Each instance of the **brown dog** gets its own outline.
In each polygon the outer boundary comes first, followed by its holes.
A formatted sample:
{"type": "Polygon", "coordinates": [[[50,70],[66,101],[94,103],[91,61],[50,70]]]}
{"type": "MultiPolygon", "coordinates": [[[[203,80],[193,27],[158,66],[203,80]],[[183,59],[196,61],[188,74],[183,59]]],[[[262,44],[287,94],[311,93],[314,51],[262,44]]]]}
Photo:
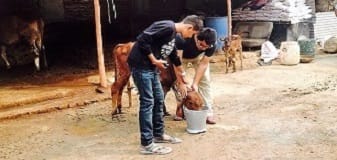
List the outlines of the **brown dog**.
{"type": "Polygon", "coordinates": [[[177,118],[178,117],[182,117],[183,119],[184,115],[183,110],[183,106],[190,110],[202,110],[203,106],[203,101],[201,95],[196,91],[189,91],[188,90],[187,95],[182,101],[183,102],[178,102],[176,113],[177,118]]]}
{"type": "Polygon", "coordinates": [[[232,66],[233,68],[233,72],[236,72],[236,62],[238,58],[240,61],[241,66],[241,70],[243,69],[242,58],[243,60],[242,49],[242,40],[240,35],[232,35],[230,39],[228,37],[220,40],[224,41],[223,51],[225,52],[225,63],[226,73],[228,73],[228,69],[232,66]]]}

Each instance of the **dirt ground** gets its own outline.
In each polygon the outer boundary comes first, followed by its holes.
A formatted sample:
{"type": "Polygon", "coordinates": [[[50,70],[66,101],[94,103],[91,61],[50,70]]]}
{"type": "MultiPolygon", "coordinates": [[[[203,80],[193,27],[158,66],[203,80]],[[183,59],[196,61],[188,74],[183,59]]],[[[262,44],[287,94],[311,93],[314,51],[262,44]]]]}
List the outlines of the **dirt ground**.
{"type": "MultiPolygon", "coordinates": [[[[173,153],[161,156],[146,155],[139,155],[139,133],[137,111],[138,100],[135,91],[133,98],[133,106],[124,108],[124,113],[111,120],[111,105],[109,100],[99,102],[76,108],[72,108],[48,113],[33,115],[0,122],[0,159],[59,160],[151,159],[194,159],[203,160],[214,159],[225,160],[230,159],[283,160],[294,159],[305,160],[312,159],[337,160],[337,56],[322,54],[316,56],[315,60],[311,63],[288,66],[280,65],[276,62],[269,66],[256,66],[256,54],[247,54],[249,58],[244,59],[244,70],[233,73],[224,74],[224,66],[219,57],[211,65],[215,115],[218,124],[207,126],[207,132],[200,134],[189,134],[185,131],[186,127],[186,121],[176,122],[170,117],[165,117],[166,132],[183,139],[183,144],[166,144],[173,148],[173,153]]],[[[172,114],[175,110],[175,100],[171,92],[166,100],[172,114]]],[[[127,104],[125,96],[123,104],[127,104]]]]}

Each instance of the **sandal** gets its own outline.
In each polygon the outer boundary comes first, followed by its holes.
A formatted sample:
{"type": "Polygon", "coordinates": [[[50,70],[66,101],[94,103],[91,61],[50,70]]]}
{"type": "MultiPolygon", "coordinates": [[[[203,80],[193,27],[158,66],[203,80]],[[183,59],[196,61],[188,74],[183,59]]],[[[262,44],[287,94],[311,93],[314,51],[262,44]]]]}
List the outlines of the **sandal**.
{"type": "Polygon", "coordinates": [[[176,137],[173,137],[166,134],[162,134],[164,135],[161,137],[154,137],[154,142],[157,143],[169,143],[174,144],[183,142],[182,141],[182,140],[176,137]]]}
{"type": "Polygon", "coordinates": [[[151,145],[145,146],[141,146],[140,152],[141,154],[150,155],[150,154],[155,155],[162,155],[167,154],[171,152],[172,152],[172,148],[159,145],[158,145],[154,143],[149,144],[151,145]]]}

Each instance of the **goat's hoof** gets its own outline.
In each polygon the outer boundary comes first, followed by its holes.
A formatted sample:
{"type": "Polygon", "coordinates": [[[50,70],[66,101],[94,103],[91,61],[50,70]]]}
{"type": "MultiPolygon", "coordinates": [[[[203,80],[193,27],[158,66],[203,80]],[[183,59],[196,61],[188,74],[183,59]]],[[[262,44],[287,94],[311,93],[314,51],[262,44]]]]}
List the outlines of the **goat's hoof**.
{"type": "Polygon", "coordinates": [[[94,90],[98,93],[105,93],[106,92],[106,88],[102,87],[98,87],[94,90]]]}
{"type": "Polygon", "coordinates": [[[117,110],[111,112],[111,116],[114,116],[118,114],[117,110]]]}
{"type": "Polygon", "coordinates": [[[111,120],[112,120],[116,119],[119,120],[119,115],[117,111],[118,110],[114,111],[111,113],[111,120]]]}

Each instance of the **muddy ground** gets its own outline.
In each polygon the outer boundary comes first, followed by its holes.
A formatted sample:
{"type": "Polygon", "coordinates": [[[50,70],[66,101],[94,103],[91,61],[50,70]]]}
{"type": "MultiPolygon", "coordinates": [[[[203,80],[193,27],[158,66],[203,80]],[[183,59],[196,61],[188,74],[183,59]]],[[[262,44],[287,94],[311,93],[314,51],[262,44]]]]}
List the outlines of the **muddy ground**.
{"type": "MultiPolygon", "coordinates": [[[[179,137],[185,140],[180,144],[167,144],[174,149],[171,154],[162,156],[145,156],[139,154],[139,137],[137,111],[138,100],[134,91],[133,106],[124,108],[125,113],[111,120],[110,109],[110,100],[102,101],[85,106],[47,113],[28,116],[0,122],[0,159],[62,160],[147,159],[194,159],[203,160],[214,159],[225,160],[230,159],[285,160],[296,159],[305,160],[312,159],[333,160],[337,159],[337,56],[321,54],[311,63],[292,66],[279,65],[276,61],[273,65],[260,67],[256,65],[256,56],[253,54],[244,59],[244,70],[233,73],[225,74],[221,57],[214,60],[218,63],[212,63],[212,84],[214,96],[214,106],[217,124],[207,126],[207,132],[200,134],[189,134],[185,131],[186,127],[186,121],[179,122],[173,121],[171,117],[165,117],[166,129],[168,133],[179,137]]],[[[172,114],[175,110],[175,100],[171,92],[166,101],[172,114]]],[[[127,105],[126,96],[123,103],[127,105]]]]}

